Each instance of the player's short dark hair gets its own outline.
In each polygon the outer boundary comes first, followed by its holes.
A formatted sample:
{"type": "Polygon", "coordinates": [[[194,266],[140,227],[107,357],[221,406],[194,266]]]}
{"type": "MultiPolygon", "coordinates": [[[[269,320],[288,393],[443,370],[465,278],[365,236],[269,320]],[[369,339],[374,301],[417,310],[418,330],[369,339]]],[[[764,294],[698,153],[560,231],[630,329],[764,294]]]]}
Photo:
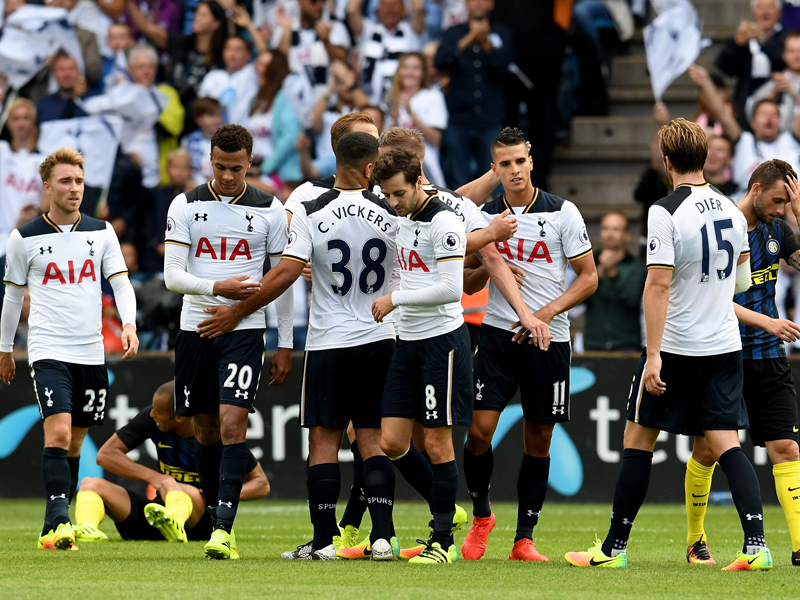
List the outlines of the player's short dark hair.
{"type": "Polygon", "coordinates": [[[789,176],[797,180],[797,174],[790,164],[780,159],[772,159],[764,162],[756,168],[749,180],[747,189],[750,190],[755,183],[759,183],[764,190],[771,188],[773,185],[788,182],[789,176]]]}
{"type": "Polygon", "coordinates": [[[252,155],[253,140],[252,136],[247,129],[239,125],[231,124],[227,124],[219,128],[213,135],[211,141],[211,146],[212,152],[215,147],[219,148],[222,152],[231,153],[235,153],[243,149],[245,150],[248,157],[252,155]]]}
{"type": "Polygon", "coordinates": [[[659,148],[662,156],[669,159],[678,174],[687,174],[702,171],[704,167],[708,151],[708,139],[702,127],[697,124],[682,118],[677,118],[662,126],[658,132],[659,148]]]}
{"type": "Polygon", "coordinates": [[[499,147],[510,147],[522,144],[526,145],[526,140],[523,133],[519,128],[513,127],[505,127],[491,144],[490,151],[493,157],[495,150],[499,147]]]}
{"type": "Polygon", "coordinates": [[[218,100],[210,97],[201,97],[194,101],[191,106],[194,117],[197,118],[212,114],[222,114],[222,107],[218,100]]]}
{"type": "Polygon", "coordinates": [[[337,145],[343,136],[351,132],[355,123],[361,122],[371,124],[375,124],[371,114],[364,112],[352,112],[344,115],[338,118],[331,127],[330,131],[332,148],[336,154],[337,145]]]}
{"type": "Polygon", "coordinates": [[[336,157],[337,169],[340,167],[348,167],[360,169],[367,163],[372,162],[374,163],[379,154],[379,148],[377,139],[365,132],[350,132],[341,137],[336,147],[336,157]]]}
{"type": "Polygon", "coordinates": [[[398,148],[384,153],[380,156],[376,164],[374,172],[374,177],[378,183],[389,179],[398,173],[403,173],[406,183],[416,184],[422,173],[422,165],[415,153],[403,148],[398,148]]]}

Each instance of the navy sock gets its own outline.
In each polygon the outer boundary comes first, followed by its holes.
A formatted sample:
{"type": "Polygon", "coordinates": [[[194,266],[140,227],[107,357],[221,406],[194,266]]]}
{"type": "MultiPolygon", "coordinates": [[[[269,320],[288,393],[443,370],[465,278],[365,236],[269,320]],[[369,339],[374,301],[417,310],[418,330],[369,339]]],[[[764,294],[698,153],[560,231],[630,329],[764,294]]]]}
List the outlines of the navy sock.
{"type": "Polygon", "coordinates": [[[524,453],[517,480],[518,511],[517,528],[514,542],[524,539],[532,539],[532,532],[538,521],[547,490],[550,466],[550,457],[534,457],[524,453]]]}
{"type": "Polygon", "coordinates": [[[79,479],[80,460],[80,456],[76,457],[68,457],[67,459],[71,474],[69,496],[69,500],[70,504],[75,495],[77,490],[79,479]]]}
{"type": "Polygon", "coordinates": [[[341,481],[339,463],[325,463],[308,467],[307,475],[307,486],[310,515],[314,533],[312,546],[319,551],[333,543],[333,536],[338,536],[339,532],[336,520],[336,504],[340,493],[341,481]]]}
{"type": "Polygon", "coordinates": [[[440,543],[443,549],[447,550],[452,543],[452,528],[455,511],[455,503],[458,485],[458,469],[455,460],[444,463],[431,465],[433,475],[434,523],[431,541],[440,543]]]}
{"type": "Polygon", "coordinates": [[[474,516],[483,518],[491,516],[491,511],[489,498],[490,482],[493,470],[493,452],[491,446],[484,453],[477,456],[471,454],[465,443],[464,452],[464,470],[468,491],[472,499],[474,516]]]}
{"type": "Polygon", "coordinates": [[[423,498],[428,503],[431,513],[434,513],[433,473],[431,464],[415,446],[412,442],[407,453],[400,458],[391,460],[394,465],[407,481],[423,498]]]}
{"type": "Polygon", "coordinates": [[[230,533],[238,508],[239,501],[247,470],[250,454],[245,442],[223,445],[219,473],[219,497],[216,514],[216,528],[230,533]]]}
{"type": "Polygon", "coordinates": [[[46,510],[42,536],[46,535],[51,529],[55,529],[60,524],[70,522],[69,513],[69,499],[71,476],[66,450],[54,447],[45,447],[42,454],[42,471],[46,495],[46,510]]]}
{"type": "Polygon", "coordinates": [[[718,461],[727,478],[735,506],[739,515],[744,534],[743,553],[754,553],[766,545],[764,537],[763,518],[763,513],[759,482],[753,467],[741,448],[737,446],[729,449],[720,456],[718,461]]]}
{"type": "Polygon", "coordinates": [[[340,522],[341,527],[351,526],[356,528],[360,527],[363,516],[367,509],[363,480],[364,463],[358,447],[357,441],[354,441],[351,446],[351,452],[353,456],[353,461],[354,475],[349,498],[340,522]]]}
{"type": "Polygon", "coordinates": [[[395,486],[395,473],[390,460],[385,456],[374,456],[364,461],[363,481],[364,491],[372,522],[372,529],[370,537],[371,542],[381,539],[389,540],[393,535],[392,516],[395,486]]]}
{"type": "Polygon", "coordinates": [[[646,495],[650,477],[653,453],[648,451],[633,449],[624,449],[622,463],[616,484],[610,529],[601,549],[606,556],[613,556],[626,550],[629,537],[632,526],[646,495]]]}
{"type": "Polygon", "coordinates": [[[201,489],[204,495],[206,504],[210,509],[215,509],[212,513],[212,519],[216,522],[215,515],[215,510],[218,504],[219,496],[219,484],[221,457],[221,445],[219,441],[207,446],[200,444],[195,438],[194,447],[195,461],[199,476],[201,489]]]}

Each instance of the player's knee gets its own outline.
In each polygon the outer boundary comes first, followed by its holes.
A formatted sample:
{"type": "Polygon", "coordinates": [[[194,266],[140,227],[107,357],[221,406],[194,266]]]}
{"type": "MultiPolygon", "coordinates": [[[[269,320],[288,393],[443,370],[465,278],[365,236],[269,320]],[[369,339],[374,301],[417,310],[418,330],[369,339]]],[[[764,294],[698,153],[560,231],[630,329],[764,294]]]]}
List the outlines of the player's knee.
{"type": "Polygon", "coordinates": [[[50,427],[46,431],[45,446],[61,448],[65,450],[69,450],[71,442],[71,429],[69,425],[59,425],[50,427]]]}
{"type": "Polygon", "coordinates": [[[409,449],[409,443],[396,439],[382,437],[380,443],[380,447],[383,453],[391,459],[395,459],[406,453],[409,449]]]}
{"type": "Polygon", "coordinates": [[[800,450],[797,443],[793,440],[780,440],[778,441],[770,442],[768,445],[768,453],[773,464],[777,464],[796,461],[800,460],[800,450]]]}
{"type": "Polygon", "coordinates": [[[195,423],[195,436],[197,441],[202,445],[208,446],[214,444],[220,440],[220,429],[219,425],[205,424],[201,424],[195,423]]]}
{"type": "Polygon", "coordinates": [[[483,454],[490,448],[492,441],[492,433],[483,431],[470,429],[467,442],[467,450],[474,456],[478,456],[483,454]]]}
{"type": "Polygon", "coordinates": [[[102,484],[105,480],[100,478],[90,477],[86,477],[81,480],[79,488],[81,492],[87,491],[91,491],[97,493],[101,490],[102,484]]]}

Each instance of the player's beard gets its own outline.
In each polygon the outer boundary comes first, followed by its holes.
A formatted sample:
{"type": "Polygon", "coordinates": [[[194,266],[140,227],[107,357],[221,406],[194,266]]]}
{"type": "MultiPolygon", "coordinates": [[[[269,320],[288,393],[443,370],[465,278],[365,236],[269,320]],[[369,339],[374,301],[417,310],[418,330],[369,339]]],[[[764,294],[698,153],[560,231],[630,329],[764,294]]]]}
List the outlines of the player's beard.
{"type": "Polygon", "coordinates": [[[762,194],[760,194],[754,198],[753,203],[753,212],[759,222],[770,223],[773,219],[773,217],[764,211],[763,207],[761,206],[760,199],[762,194]]]}

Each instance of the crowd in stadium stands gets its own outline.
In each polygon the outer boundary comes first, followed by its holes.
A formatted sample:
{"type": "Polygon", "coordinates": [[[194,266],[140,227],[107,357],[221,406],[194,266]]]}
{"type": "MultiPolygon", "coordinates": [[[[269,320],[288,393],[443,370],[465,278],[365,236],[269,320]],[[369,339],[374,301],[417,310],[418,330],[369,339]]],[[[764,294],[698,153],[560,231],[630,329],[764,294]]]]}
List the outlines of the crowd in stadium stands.
{"type": "MultiPolygon", "coordinates": [[[[433,183],[455,189],[488,170],[490,142],[505,124],[521,127],[532,145],[534,185],[546,187],[555,143],[568,135],[571,115],[607,115],[610,57],[623,50],[649,10],[642,0],[88,0],[5,0],[2,24],[19,10],[64,9],[63,25],[74,32],[75,47],[42,57],[30,50],[36,73],[14,88],[25,57],[6,60],[0,43],[0,178],[0,254],[12,228],[35,217],[42,208],[37,139],[43,123],[95,115],[119,115],[124,128],[108,186],[87,185],[82,211],[110,220],[120,238],[138,296],[140,332],[144,349],[169,349],[177,327],[181,300],[163,286],[163,233],[168,205],[176,194],[213,178],[209,155],[211,134],[223,123],[243,124],[254,137],[253,163],[246,181],[285,200],[301,182],[333,174],[336,162],[330,144],[330,126],[340,115],[359,110],[369,111],[381,131],[397,125],[421,130],[426,144],[425,172],[433,183]]],[[[752,21],[743,21],[716,58],[712,72],[694,65],[689,74],[700,91],[695,119],[711,136],[705,178],[734,199],[742,197],[752,171],[767,158],[781,158],[800,168],[800,7],[777,0],[753,0],[752,21]]],[[[613,212],[602,220],[596,255],[601,286],[586,307],[585,348],[592,350],[636,350],[641,344],[640,302],[644,271],[625,216],[613,212]]],[[[634,195],[645,211],[671,189],[656,144],[634,195]]],[[[779,279],[779,299],[784,317],[800,299],[800,283],[792,272],[779,279]]],[[[297,294],[296,341],[301,348],[307,317],[304,293],[297,294]]],[[[119,341],[112,303],[104,311],[109,350],[119,341]]],[[[662,125],[671,118],[666,104],[656,104],[653,117],[662,125]]],[[[467,314],[480,314],[480,301],[467,314]]],[[[24,345],[24,313],[19,342],[24,345]]]]}

